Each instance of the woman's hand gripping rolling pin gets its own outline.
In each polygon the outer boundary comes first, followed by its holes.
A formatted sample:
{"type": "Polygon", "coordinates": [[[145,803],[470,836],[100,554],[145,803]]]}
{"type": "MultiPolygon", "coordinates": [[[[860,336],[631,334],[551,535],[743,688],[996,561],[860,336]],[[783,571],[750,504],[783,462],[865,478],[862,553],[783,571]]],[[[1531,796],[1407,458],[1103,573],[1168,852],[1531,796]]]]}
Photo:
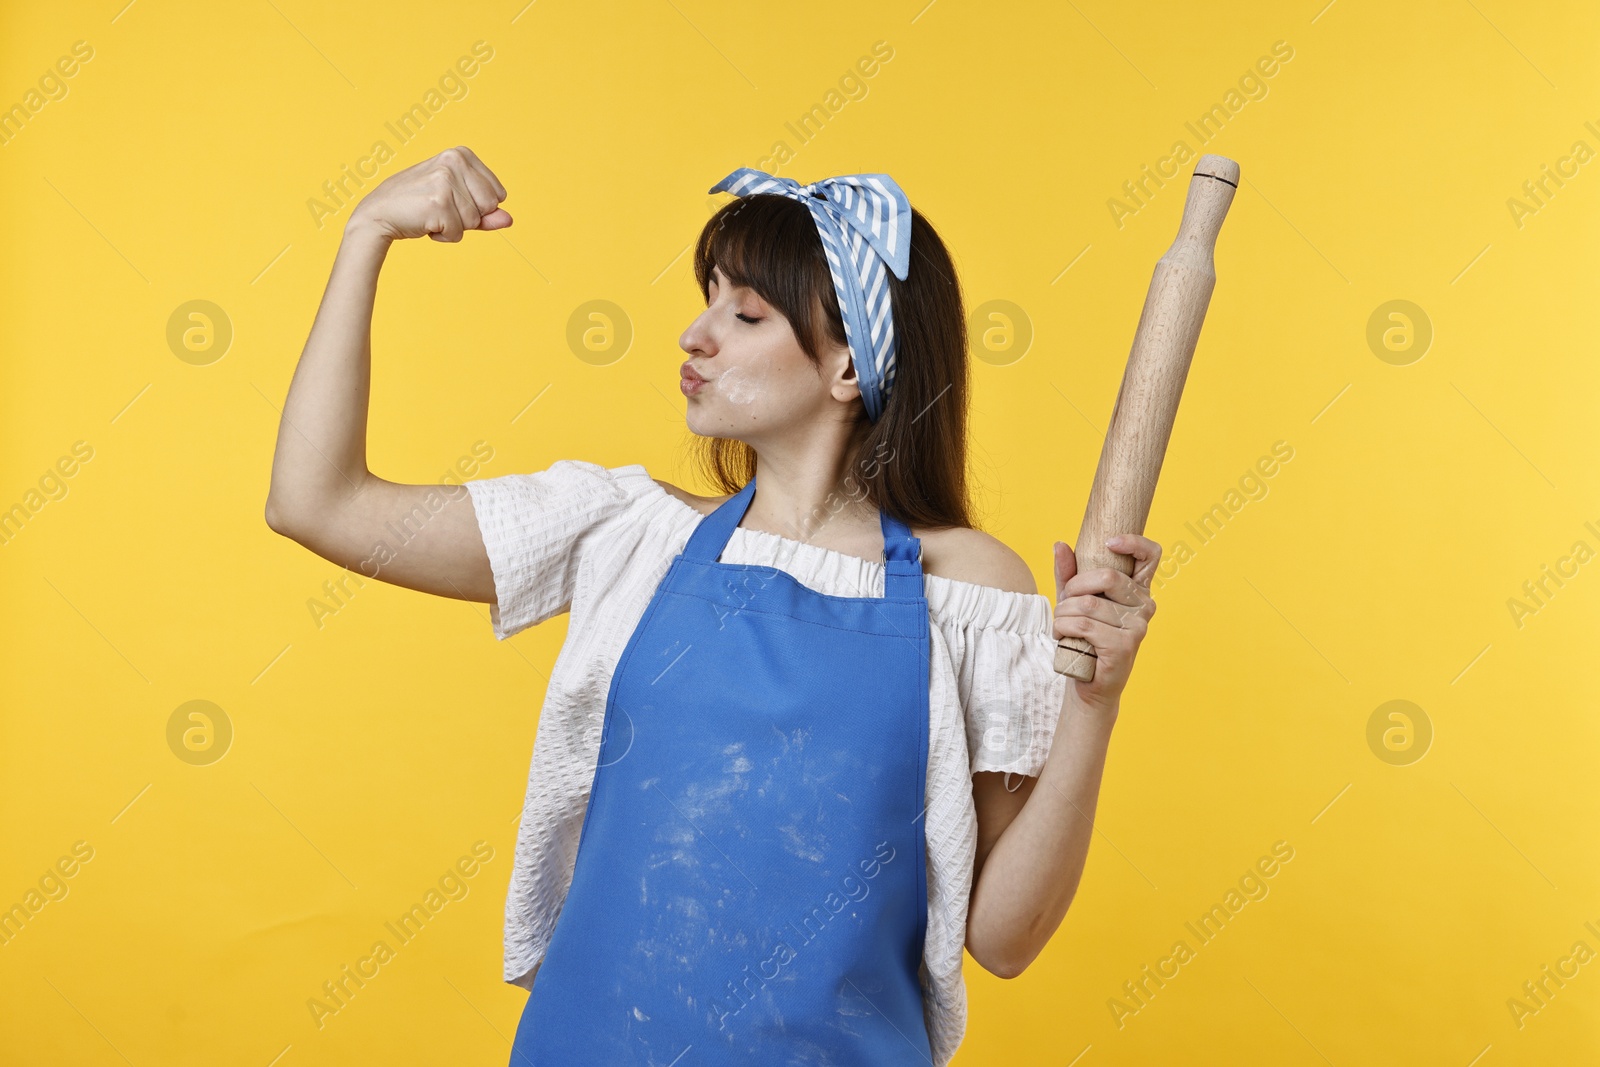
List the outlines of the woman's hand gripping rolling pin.
{"type": "Polygon", "coordinates": [[[1092,643],[1098,658],[1092,682],[1069,680],[1074,690],[1069,695],[1083,710],[1115,719],[1135,656],[1157,607],[1149,589],[1163,550],[1159,544],[1143,536],[1123,534],[1111,538],[1107,545],[1112,551],[1132,556],[1136,561],[1132,578],[1111,567],[1095,568],[1079,575],[1074,549],[1065,542],[1054,543],[1054,564],[1057,592],[1054,632],[1056,640],[1071,635],[1092,643]]]}

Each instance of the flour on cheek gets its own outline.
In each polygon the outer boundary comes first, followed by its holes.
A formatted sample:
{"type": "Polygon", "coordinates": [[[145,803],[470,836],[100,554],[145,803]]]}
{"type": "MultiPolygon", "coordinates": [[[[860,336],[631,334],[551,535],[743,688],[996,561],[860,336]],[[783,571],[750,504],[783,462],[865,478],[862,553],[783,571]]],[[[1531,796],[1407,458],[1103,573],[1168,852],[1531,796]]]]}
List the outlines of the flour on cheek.
{"type": "Polygon", "coordinates": [[[729,403],[747,406],[752,405],[763,391],[766,376],[764,372],[735,367],[727,370],[717,379],[724,397],[729,403]]]}

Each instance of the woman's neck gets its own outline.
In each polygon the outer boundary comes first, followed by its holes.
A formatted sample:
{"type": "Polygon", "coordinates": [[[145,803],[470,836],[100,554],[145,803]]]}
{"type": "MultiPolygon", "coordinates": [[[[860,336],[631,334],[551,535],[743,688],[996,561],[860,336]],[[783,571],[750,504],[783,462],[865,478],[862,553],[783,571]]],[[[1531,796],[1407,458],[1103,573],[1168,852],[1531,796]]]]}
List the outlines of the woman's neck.
{"type": "Polygon", "coordinates": [[[740,525],[808,543],[846,543],[879,531],[878,509],[866,498],[866,484],[862,472],[850,470],[851,464],[841,449],[828,450],[757,451],[756,493],[740,525]]]}

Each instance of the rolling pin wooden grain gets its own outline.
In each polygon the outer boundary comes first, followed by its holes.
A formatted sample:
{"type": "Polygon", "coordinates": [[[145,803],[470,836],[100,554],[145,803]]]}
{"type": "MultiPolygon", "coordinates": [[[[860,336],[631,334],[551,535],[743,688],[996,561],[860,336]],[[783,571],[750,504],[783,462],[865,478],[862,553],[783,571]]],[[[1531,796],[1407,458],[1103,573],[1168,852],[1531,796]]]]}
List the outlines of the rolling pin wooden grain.
{"type": "MultiPolygon", "coordinates": [[[[1155,267],[1101,454],[1075,549],[1078,572],[1109,566],[1132,576],[1135,558],[1106,549],[1105,540],[1120,533],[1143,533],[1190,364],[1215,283],[1214,246],[1239,182],[1240,168],[1236,161],[1210,154],[1201,156],[1192,175],[1177,238],[1155,267]]],[[[1091,643],[1069,635],[1059,640],[1053,669],[1085,683],[1094,677],[1096,658],[1091,643]]]]}

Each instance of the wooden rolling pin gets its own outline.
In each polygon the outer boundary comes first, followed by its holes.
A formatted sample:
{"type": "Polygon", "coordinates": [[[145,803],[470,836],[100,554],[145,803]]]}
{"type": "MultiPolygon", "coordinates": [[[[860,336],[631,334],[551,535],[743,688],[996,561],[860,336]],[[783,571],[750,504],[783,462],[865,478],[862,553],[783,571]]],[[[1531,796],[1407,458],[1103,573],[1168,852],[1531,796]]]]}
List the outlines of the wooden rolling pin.
{"type": "MultiPolygon", "coordinates": [[[[1136,533],[1142,536],[1190,364],[1215,283],[1214,246],[1239,182],[1240,168],[1236,161],[1210,154],[1201,156],[1192,175],[1177,238],[1156,265],[1108,429],[1075,548],[1078,572],[1110,566],[1132,576],[1135,558],[1108,550],[1104,541],[1117,534],[1136,533]]],[[[1070,635],[1059,640],[1053,667],[1057,672],[1085,682],[1093,680],[1096,657],[1091,643],[1070,635]]]]}

